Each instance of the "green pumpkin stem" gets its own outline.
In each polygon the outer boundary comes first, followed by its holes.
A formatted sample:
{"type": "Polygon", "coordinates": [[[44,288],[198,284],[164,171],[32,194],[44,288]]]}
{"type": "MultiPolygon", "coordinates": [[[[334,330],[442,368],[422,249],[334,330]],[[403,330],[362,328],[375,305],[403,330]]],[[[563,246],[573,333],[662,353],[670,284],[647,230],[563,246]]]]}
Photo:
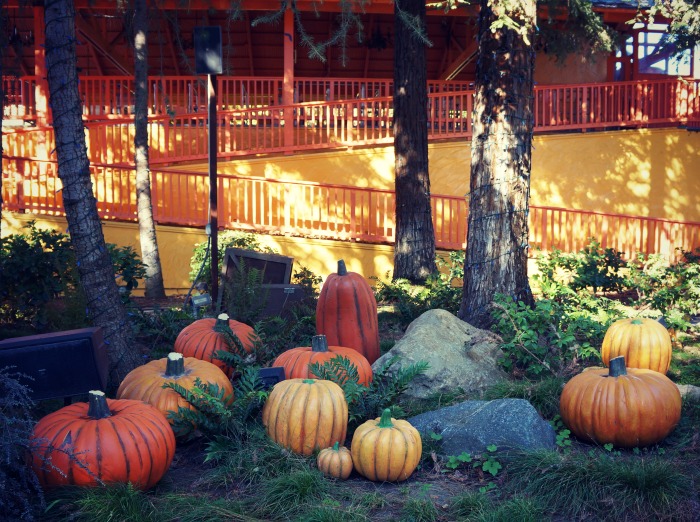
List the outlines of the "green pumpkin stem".
{"type": "Polygon", "coordinates": [[[627,374],[625,363],[625,356],[619,356],[614,358],[609,361],[609,377],[615,377],[622,376],[627,374]]]}
{"type": "Polygon", "coordinates": [[[302,382],[306,384],[313,384],[317,381],[314,379],[303,379],[302,382]]]}
{"type": "Polygon", "coordinates": [[[387,408],[385,409],[384,409],[381,416],[380,421],[377,426],[380,428],[390,428],[394,426],[392,422],[391,421],[391,410],[387,408]]]}
{"type": "Polygon", "coordinates": [[[640,318],[636,318],[631,321],[631,324],[635,325],[639,325],[643,324],[643,322],[640,318]]]}
{"type": "Polygon", "coordinates": [[[345,263],[342,259],[338,261],[338,267],[337,274],[340,276],[344,276],[348,274],[347,268],[345,263]]]}
{"type": "Polygon", "coordinates": [[[333,446],[332,449],[335,451],[339,451],[339,443],[340,442],[336,441],[333,446]]]}
{"type": "Polygon", "coordinates": [[[311,341],[312,348],[312,352],[328,352],[328,346],[327,339],[325,335],[321,334],[322,335],[317,335],[312,337],[312,343],[311,341]]]}
{"type": "Polygon", "coordinates": [[[166,364],[165,377],[174,377],[176,378],[182,376],[185,372],[184,362],[184,358],[182,354],[173,352],[168,355],[166,364]]]}
{"type": "Polygon", "coordinates": [[[92,419],[97,420],[109,417],[112,415],[107,404],[104,392],[97,390],[91,390],[89,393],[89,403],[87,415],[92,419]]]}

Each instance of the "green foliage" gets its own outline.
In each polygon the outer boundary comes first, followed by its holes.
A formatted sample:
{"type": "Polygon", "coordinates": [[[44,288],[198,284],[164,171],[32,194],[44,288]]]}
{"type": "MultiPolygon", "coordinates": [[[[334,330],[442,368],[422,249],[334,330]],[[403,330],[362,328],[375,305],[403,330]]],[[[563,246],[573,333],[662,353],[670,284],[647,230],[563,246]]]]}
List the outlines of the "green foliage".
{"type": "MultiPolygon", "coordinates": [[[[0,324],[11,325],[13,330],[27,328],[26,334],[88,326],[88,321],[85,312],[85,298],[79,283],[79,278],[74,251],[68,235],[50,229],[39,229],[33,220],[25,225],[26,233],[10,235],[0,240],[0,324]]],[[[127,301],[133,289],[139,285],[137,279],[145,276],[145,268],[132,248],[107,244],[117,281],[121,281],[122,297],[127,301]]]]}
{"type": "Polygon", "coordinates": [[[535,498],[565,519],[576,520],[582,517],[600,520],[650,520],[654,519],[677,520],[691,520],[692,501],[687,494],[692,483],[691,472],[672,460],[653,455],[639,456],[630,456],[591,450],[588,455],[577,452],[565,452],[539,451],[520,454],[508,463],[509,490],[535,498]]]}
{"type": "Polygon", "coordinates": [[[544,419],[554,419],[559,413],[559,400],[562,388],[568,379],[563,376],[556,376],[546,374],[535,380],[524,379],[500,381],[487,388],[482,395],[483,400],[492,400],[510,398],[527,400],[538,412],[544,419]]]}
{"type": "Polygon", "coordinates": [[[0,368],[0,520],[33,520],[38,512],[44,505],[44,499],[41,487],[32,469],[26,465],[26,455],[30,445],[30,437],[35,424],[31,413],[33,403],[29,395],[30,391],[28,387],[20,383],[21,374],[11,372],[9,368],[0,368]]]}
{"type": "Polygon", "coordinates": [[[416,285],[405,279],[400,279],[383,281],[376,278],[375,294],[378,304],[393,305],[400,316],[402,324],[407,325],[423,313],[432,309],[443,309],[457,314],[461,303],[464,256],[464,251],[453,251],[448,254],[447,258],[437,255],[435,264],[440,268],[440,272],[429,277],[423,285],[416,285]]]}
{"type": "Polygon", "coordinates": [[[595,303],[601,306],[598,310],[587,310],[583,307],[576,309],[571,305],[575,302],[581,303],[574,294],[574,300],[562,303],[549,299],[538,299],[533,309],[521,302],[515,302],[509,297],[497,295],[493,303],[494,331],[501,335],[503,355],[499,360],[499,364],[508,372],[530,378],[539,377],[543,372],[556,375],[571,365],[587,361],[599,361],[598,347],[601,343],[606,329],[620,314],[613,305],[608,308],[609,300],[594,299],[595,303]]]}
{"type": "Polygon", "coordinates": [[[181,331],[196,319],[189,309],[171,308],[162,309],[158,308],[146,312],[137,307],[130,307],[127,312],[131,320],[130,323],[135,335],[141,343],[148,347],[151,356],[154,360],[168,355],[172,350],[175,341],[181,331]]]}
{"type": "Polygon", "coordinates": [[[497,446],[492,444],[486,447],[486,451],[479,455],[474,456],[467,452],[463,452],[459,455],[455,456],[453,455],[447,456],[443,464],[444,468],[444,472],[460,469],[464,469],[469,463],[471,468],[478,468],[483,472],[495,477],[503,467],[499,460],[496,457],[497,446]]]}
{"type": "Polygon", "coordinates": [[[156,509],[151,498],[145,493],[137,489],[131,483],[107,485],[99,488],[65,488],[52,494],[54,498],[47,511],[52,520],[59,519],[57,511],[62,509],[70,510],[70,518],[65,517],[65,519],[88,522],[100,520],[109,521],[122,521],[137,520],[147,522],[159,522],[163,520],[156,509]]]}
{"type": "Polygon", "coordinates": [[[653,255],[645,256],[640,253],[635,261],[628,263],[628,274],[629,286],[637,292],[638,299],[636,305],[641,308],[646,307],[651,308],[660,312],[669,328],[673,328],[679,331],[685,331],[691,328],[690,317],[700,314],[700,247],[694,252],[681,251],[682,256],[680,261],[674,265],[668,266],[664,257],[660,255],[653,255]]]}
{"type": "Polygon", "coordinates": [[[321,472],[315,469],[307,469],[284,474],[264,481],[261,485],[262,497],[256,500],[255,504],[251,506],[264,520],[279,519],[291,512],[297,512],[305,506],[320,504],[330,491],[330,482],[325,480],[321,472]]]}
{"type": "Polygon", "coordinates": [[[263,287],[264,275],[263,271],[247,266],[243,259],[239,265],[232,267],[227,276],[223,276],[224,292],[223,300],[225,304],[224,308],[232,319],[251,325],[259,320],[268,303],[269,291],[263,287]]]}
{"type": "Polygon", "coordinates": [[[180,407],[177,412],[172,412],[167,415],[173,422],[173,429],[178,437],[186,439],[198,435],[202,435],[209,439],[225,438],[230,441],[245,442],[249,428],[248,424],[253,422],[269,394],[263,390],[257,367],[242,367],[234,388],[235,401],[228,406],[223,390],[216,385],[196,379],[194,387],[188,391],[174,380],[163,385],[173,389],[197,409],[193,410],[180,407]]]}
{"type": "MultiPolygon", "coordinates": [[[[260,252],[275,253],[274,250],[268,247],[263,247],[255,234],[228,230],[217,233],[218,257],[218,262],[219,272],[222,272],[224,256],[226,248],[241,248],[260,252]]],[[[198,281],[206,282],[209,287],[211,287],[211,259],[208,241],[196,245],[190,261],[191,270],[189,275],[191,282],[198,281]]]]}
{"type": "Polygon", "coordinates": [[[430,498],[409,498],[403,505],[401,510],[402,516],[401,520],[415,522],[434,522],[438,520],[439,514],[435,505],[430,498]]]}
{"type": "Polygon", "coordinates": [[[349,416],[349,423],[355,423],[380,416],[381,412],[386,408],[392,409],[392,417],[403,417],[403,412],[395,402],[401,394],[415,377],[425,372],[429,368],[427,363],[421,362],[392,370],[391,366],[397,361],[396,357],[391,359],[374,371],[373,379],[368,387],[358,383],[357,368],[346,357],[338,356],[322,364],[314,363],[310,366],[310,372],[322,379],[330,380],[342,387],[348,402],[349,416]]]}

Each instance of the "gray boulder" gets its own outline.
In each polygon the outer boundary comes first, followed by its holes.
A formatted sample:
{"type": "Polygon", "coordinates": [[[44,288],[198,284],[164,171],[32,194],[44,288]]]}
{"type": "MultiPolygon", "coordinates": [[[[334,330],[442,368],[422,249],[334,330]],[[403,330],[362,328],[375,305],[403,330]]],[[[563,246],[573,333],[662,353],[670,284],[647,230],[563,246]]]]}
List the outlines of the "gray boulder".
{"type": "Polygon", "coordinates": [[[427,362],[430,366],[426,373],[415,378],[404,393],[405,397],[421,399],[440,394],[458,393],[462,391],[469,393],[479,392],[493,384],[507,377],[497,366],[497,359],[501,354],[499,337],[491,332],[476,328],[444,310],[435,309],[426,312],[412,322],[407,329],[404,335],[391,350],[378,359],[372,366],[374,371],[388,363],[392,358],[397,357],[396,362],[391,366],[392,370],[423,361],[427,362]]]}
{"type": "Polygon", "coordinates": [[[432,431],[442,436],[440,453],[445,456],[460,455],[463,451],[478,456],[485,451],[487,446],[494,444],[498,447],[498,451],[519,450],[556,449],[556,433],[549,423],[543,419],[529,402],[523,399],[500,399],[489,401],[467,401],[437,410],[424,413],[407,419],[426,439],[432,431]]]}

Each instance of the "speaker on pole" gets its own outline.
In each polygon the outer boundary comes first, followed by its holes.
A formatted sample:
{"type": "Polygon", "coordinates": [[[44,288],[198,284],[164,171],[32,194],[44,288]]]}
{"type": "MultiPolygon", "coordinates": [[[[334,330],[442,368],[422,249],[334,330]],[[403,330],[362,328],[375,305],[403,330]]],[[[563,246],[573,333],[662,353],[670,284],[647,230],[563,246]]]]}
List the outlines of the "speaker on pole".
{"type": "Polygon", "coordinates": [[[217,75],[222,74],[222,38],[221,27],[217,26],[194,27],[195,70],[197,74],[217,75]]]}

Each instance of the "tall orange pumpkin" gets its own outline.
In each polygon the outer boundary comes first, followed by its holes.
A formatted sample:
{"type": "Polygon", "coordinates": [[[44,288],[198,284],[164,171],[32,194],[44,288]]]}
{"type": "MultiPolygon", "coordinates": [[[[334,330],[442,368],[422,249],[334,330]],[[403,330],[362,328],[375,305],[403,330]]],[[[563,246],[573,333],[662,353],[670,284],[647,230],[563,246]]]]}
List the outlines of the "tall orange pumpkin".
{"type": "Polygon", "coordinates": [[[661,441],[671,432],[680,420],[681,412],[681,397],[677,386],[666,376],[653,370],[626,368],[624,355],[610,360],[609,369],[592,369],[576,375],[565,385],[560,398],[560,414],[565,425],[579,438],[601,444],[611,443],[623,447],[644,447],[661,441]]]}
{"type": "Polygon", "coordinates": [[[247,353],[252,353],[255,344],[259,339],[251,327],[243,323],[229,319],[228,314],[220,314],[217,319],[211,318],[199,319],[183,329],[178,336],[174,345],[174,351],[182,354],[186,357],[192,357],[211,362],[223,370],[230,377],[232,373],[232,369],[215,357],[217,351],[231,351],[226,341],[226,333],[235,335],[241,343],[247,353]]]}
{"type": "Polygon", "coordinates": [[[170,411],[177,413],[180,407],[192,409],[195,408],[173,389],[162,385],[171,382],[176,383],[188,390],[193,388],[196,380],[199,379],[204,383],[214,384],[223,390],[225,401],[229,404],[233,402],[233,388],[229,379],[221,369],[212,363],[191,357],[184,358],[181,353],[170,353],[167,358],[152,361],[133,370],[126,376],[120,385],[116,395],[117,399],[128,399],[141,400],[150,404],[167,416],[170,411]]]}
{"type": "Polygon", "coordinates": [[[376,299],[371,287],[361,275],[353,272],[348,272],[344,260],[338,260],[338,273],[329,275],[322,288],[317,305],[316,314],[316,325],[317,333],[326,335],[329,345],[348,347],[357,350],[372,364],[378,359],[380,354],[377,307],[376,299]]]}
{"type": "Polygon", "coordinates": [[[32,466],[42,486],[59,486],[63,485],[96,486],[102,483],[131,483],[142,489],[149,489],[163,477],[172,462],[176,446],[173,430],[163,414],[154,407],[140,400],[107,400],[102,391],[90,391],[88,403],[78,403],[69,405],[42,418],[35,427],[31,439],[32,466]]]}
{"type": "Polygon", "coordinates": [[[314,363],[323,363],[339,356],[346,357],[357,369],[360,384],[369,385],[372,380],[372,368],[366,358],[356,350],[340,346],[328,346],[326,335],[317,335],[312,338],[312,347],[300,347],[289,349],[278,356],[272,365],[278,367],[284,367],[286,378],[316,378],[309,370],[309,366],[314,363]]]}
{"type": "Polygon", "coordinates": [[[629,318],[616,321],[607,329],[601,348],[601,358],[606,366],[611,359],[620,356],[625,357],[627,367],[653,370],[665,374],[669,369],[672,356],[672,343],[670,335],[666,328],[657,321],[649,318],[629,318]]]}

